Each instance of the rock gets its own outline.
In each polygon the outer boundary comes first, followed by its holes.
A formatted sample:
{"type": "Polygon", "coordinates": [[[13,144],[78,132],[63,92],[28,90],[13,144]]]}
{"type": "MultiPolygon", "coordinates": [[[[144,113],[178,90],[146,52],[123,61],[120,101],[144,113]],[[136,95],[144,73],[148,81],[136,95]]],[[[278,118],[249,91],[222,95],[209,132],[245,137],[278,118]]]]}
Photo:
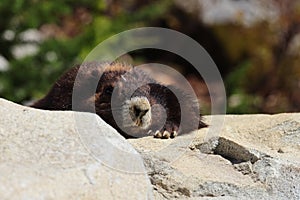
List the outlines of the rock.
{"type": "MultiPolygon", "coordinates": [[[[152,188],[146,173],[142,173],[143,165],[142,159],[138,160],[138,155],[118,133],[104,122],[97,115],[86,113],[80,113],[56,111],[43,111],[25,107],[0,99],[0,195],[1,199],[119,199],[144,199],[152,197],[152,188]],[[113,144],[109,146],[117,145],[117,148],[108,150],[94,147],[92,143],[86,143],[91,139],[80,133],[80,128],[84,128],[91,133],[104,132],[113,144]],[[139,167],[140,173],[122,172],[123,163],[128,165],[127,160],[119,158],[118,154],[118,147],[123,151],[128,151],[137,156],[136,163],[133,167],[139,167]],[[110,160],[100,155],[99,154],[109,155],[110,160]],[[97,122],[97,126],[93,127],[90,122],[97,122]],[[93,153],[93,150],[99,150],[98,154],[93,153]]],[[[96,142],[100,138],[92,137],[96,142]]]]}
{"type": "MultiPolygon", "coordinates": [[[[199,198],[208,199],[216,197],[219,199],[300,199],[300,114],[295,113],[293,114],[261,115],[226,115],[224,124],[219,134],[215,133],[210,137],[208,134],[209,128],[200,130],[193,132],[194,136],[183,135],[181,137],[186,139],[186,142],[178,141],[180,137],[170,140],[155,140],[150,137],[130,141],[143,156],[152,184],[154,185],[156,196],[160,195],[164,198],[199,199],[199,198]]],[[[209,125],[213,116],[207,118],[209,125]]]]}
{"type": "Polygon", "coordinates": [[[65,111],[43,111],[21,106],[0,98],[0,199],[152,199],[300,199],[300,114],[252,115],[206,116],[207,124],[214,124],[207,128],[166,140],[156,139],[149,137],[125,140],[112,128],[94,114],[65,111]],[[212,123],[217,116],[225,119],[224,124],[219,123],[212,123]]]}

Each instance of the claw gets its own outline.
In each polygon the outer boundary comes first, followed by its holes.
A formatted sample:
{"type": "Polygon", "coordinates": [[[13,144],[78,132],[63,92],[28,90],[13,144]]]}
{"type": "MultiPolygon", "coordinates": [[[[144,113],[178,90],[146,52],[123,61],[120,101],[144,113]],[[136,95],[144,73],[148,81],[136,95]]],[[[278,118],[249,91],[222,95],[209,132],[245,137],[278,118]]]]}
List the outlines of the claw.
{"type": "Polygon", "coordinates": [[[146,133],[149,135],[153,135],[153,131],[151,130],[150,130],[146,133]]]}
{"type": "Polygon", "coordinates": [[[155,138],[162,138],[162,133],[158,130],[157,130],[154,135],[155,138]]]}
{"type": "Polygon", "coordinates": [[[166,139],[170,138],[171,135],[170,132],[166,131],[164,131],[162,137],[162,138],[166,139]]]}
{"type": "Polygon", "coordinates": [[[174,138],[178,135],[177,131],[173,131],[171,134],[170,138],[174,138]]]}

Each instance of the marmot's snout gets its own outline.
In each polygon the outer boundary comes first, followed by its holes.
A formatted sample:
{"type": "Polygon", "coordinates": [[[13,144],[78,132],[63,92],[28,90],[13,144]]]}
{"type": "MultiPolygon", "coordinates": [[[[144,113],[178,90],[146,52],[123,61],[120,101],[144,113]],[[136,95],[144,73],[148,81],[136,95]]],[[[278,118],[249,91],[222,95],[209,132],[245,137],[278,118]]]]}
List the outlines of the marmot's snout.
{"type": "Polygon", "coordinates": [[[132,126],[137,126],[143,129],[147,129],[151,124],[151,106],[147,98],[145,97],[134,97],[129,100],[127,100],[124,106],[123,111],[123,118],[125,127],[132,126]]]}
{"type": "Polygon", "coordinates": [[[130,108],[130,114],[133,121],[135,121],[136,125],[138,126],[142,126],[143,124],[143,118],[147,116],[146,115],[149,110],[149,109],[142,110],[139,106],[135,105],[134,106],[130,108]]]}

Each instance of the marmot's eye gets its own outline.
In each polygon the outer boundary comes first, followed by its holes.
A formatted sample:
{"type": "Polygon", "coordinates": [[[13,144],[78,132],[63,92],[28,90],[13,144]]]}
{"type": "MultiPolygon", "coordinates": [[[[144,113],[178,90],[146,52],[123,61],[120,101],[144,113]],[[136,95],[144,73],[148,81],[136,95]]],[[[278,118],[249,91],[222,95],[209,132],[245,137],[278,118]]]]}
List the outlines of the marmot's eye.
{"type": "Polygon", "coordinates": [[[112,94],[114,88],[111,86],[109,86],[105,88],[104,91],[105,94],[110,95],[112,94]]]}

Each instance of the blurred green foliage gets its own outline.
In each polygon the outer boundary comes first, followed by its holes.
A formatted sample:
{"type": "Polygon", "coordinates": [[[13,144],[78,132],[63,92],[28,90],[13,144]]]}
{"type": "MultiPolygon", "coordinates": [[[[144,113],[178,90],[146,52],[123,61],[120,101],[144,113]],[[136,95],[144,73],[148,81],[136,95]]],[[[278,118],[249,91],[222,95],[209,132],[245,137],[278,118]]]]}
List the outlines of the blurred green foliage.
{"type": "Polygon", "coordinates": [[[165,13],[170,1],[157,1],[133,13],[128,13],[125,9],[119,8],[109,8],[104,0],[93,1],[87,0],[55,0],[51,1],[23,0],[2,0],[0,3],[0,36],[4,36],[7,31],[14,34],[13,38],[7,39],[0,37],[0,53],[9,63],[9,67],[7,71],[0,71],[0,96],[18,103],[22,103],[26,101],[42,97],[63,71],[77,63],[83,60],[86,55],[100,42],[115,34],[128,29],[141,26],[146,26],[145,19],[152,19],[165,13]],[[30,29],[42,30],[47,35],[46,39],[39,41],[23,41],[21,38],[23,33],[30,29]],[[38,51],[32,55],[19,58],[13,55],[13,49],[25,44],[30,44],[36,46],[38,51]]]}
{"type": "MultiPolygon", "coordinates": [[[[213,24],[207,25],[198,18],[200,10],[193,7],[194,12],[185,10],[176,6],[172,0],[130,0],[126,1],[118,0],[54,0],[50,1],[26,0],[0,0],[0,55],[8,61],[9,65],[7,70],[0,70],[0,96],[18,103],[40,98],[49,90],[53,82],[67,69],[76,63],[80,63],[95,46],[109,37],[122,31],[137,27],[150,26],[158,26],[175,29],[190,36],[206,48],[217,64],[222,74],[226,87],[228,99],[228,113],[253,113],[262,112],[269,113],[293,111],[300,111],[300,69],[298,65],[300,59],[299,46],[293,45],[296,36],[300,31],[300,6],[292,0],[267,0],[278,7],[279,13],[278,18],[274,21],[260,21],[250,26],[245,26],[238,23],[213,24]],[[42,35],[42,39],[24,39],[24,34],[29,30],[38,30],[42,35]],[[14,50],[22,48],[28,44],[36,50],[23,56],[17,56],[14,50]]],[[[185,74],[192,73],[185,67],[181,67],[186,70],[185,74]]],[[[180,64],[169,58],[175,66],[180,64]]],[[[158,53],[162,60],[167,58],[158,53]]],[[[200,88],[200,94],[203,88],[192,83],[200,88]]],[[[24,49],[25,53],[30,50],[24,49]]]]}
{"type": "Polygon", "coordinates": [[[37,41],[23,40],[22,36],[24,32],[30,29],[38,29],[47,24],[53,24],[62,25],[62,21],[66,16],[71,15],[74,9],[79,6],[83,6],[87,8],[95,8],[93,1],[80,0],[78,1],[67,1],[55,0],[51,1],[21,0],[9,1],[11,0],[4,0],[0,2],[0,36],[2,36],[0,40],[0,53],[9,63],[9,67],[7,71],[0,72],[0,96],[14,101],[20,103],[33,98],[41,97],[49,88],[52,82],[69,66],[73,65],[76,60],[84,38],[87,37],[87,32],[84,31],[76,37],[63,36],[59,37],[52,35],[44,40],[37,41]],[[18,48],[22,45],[30,44],[37,48],[37,52],[31,55],[18,58],[13,54],[14,48],[18,48]],[[9,31],[13,36],[8,39],[3,36],[9,31]]]}

